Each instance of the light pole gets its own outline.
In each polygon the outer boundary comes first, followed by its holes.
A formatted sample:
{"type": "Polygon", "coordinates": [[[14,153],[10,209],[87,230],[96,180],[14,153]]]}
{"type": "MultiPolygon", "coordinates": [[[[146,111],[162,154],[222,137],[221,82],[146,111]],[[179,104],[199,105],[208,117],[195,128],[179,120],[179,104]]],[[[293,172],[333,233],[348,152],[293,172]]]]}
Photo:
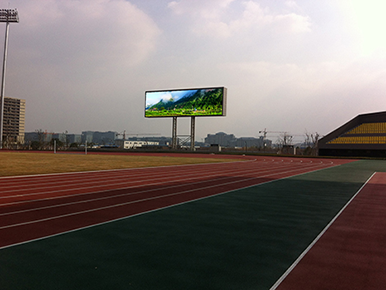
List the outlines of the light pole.
{"type": "Polygon", "coordinates": [[[3,65],[2,70],[1,93],[0,99],[1,99],[0,122],[0,149],[4,148],[3,147],[3,136],[4,116],[4,109],[5,87],[5,83],[6,61],[7,55],[8,39],[9,27],[9,23],[12,22],[18,23],[19,21],[18,13],[17,9],[0,9],[0,22],[5,22],[6,24],[5,39],[4,46],[3,65]]]}

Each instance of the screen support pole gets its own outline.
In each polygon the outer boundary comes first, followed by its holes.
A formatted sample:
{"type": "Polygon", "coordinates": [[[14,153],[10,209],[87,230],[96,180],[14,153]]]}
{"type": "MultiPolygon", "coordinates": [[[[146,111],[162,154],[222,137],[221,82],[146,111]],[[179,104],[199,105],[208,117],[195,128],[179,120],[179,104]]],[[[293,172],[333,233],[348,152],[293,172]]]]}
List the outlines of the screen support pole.
{"type": "Polygon", "coordinates": [[[191,119],[191,130],[190,143],[191,145],[190,144],[190,149],[191,151],[195,151],[195,116],[192,116],[191,119]]]}
{"type": "Polygon", "coordinates": [[[172,149],[177,149],[177,117],[173,117],[172,130],[172,149]]]}

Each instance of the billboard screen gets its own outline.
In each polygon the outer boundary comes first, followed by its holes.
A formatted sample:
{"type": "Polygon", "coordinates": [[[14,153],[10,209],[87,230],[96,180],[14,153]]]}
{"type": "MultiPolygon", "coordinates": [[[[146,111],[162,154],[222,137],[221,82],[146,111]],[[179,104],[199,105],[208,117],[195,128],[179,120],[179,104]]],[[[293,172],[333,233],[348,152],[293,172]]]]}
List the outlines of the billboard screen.
{"type": "Polygon", "coordinates": [[[226,108],[226,87],[216,87],[212,88],[184,89],[153,91],[145,91],[145,117],[170,117],[179,116],[183,117],[196,116],[225,116],[226,114],[225,108],[226,108]]]}

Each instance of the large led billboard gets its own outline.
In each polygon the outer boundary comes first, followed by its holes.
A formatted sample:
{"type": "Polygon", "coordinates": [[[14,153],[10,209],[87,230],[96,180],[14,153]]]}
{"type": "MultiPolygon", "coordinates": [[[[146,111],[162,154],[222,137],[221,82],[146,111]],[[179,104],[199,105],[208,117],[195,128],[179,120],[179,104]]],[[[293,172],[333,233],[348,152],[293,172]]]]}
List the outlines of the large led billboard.
{"type": "Polygon", "coordinates": [[[172,117],[179,116],[183,117],[196,116],[226,116],[226,87],[214,87],[212,88],[184,89],[153,91],[145,91],[145,117],[172,117]]]}

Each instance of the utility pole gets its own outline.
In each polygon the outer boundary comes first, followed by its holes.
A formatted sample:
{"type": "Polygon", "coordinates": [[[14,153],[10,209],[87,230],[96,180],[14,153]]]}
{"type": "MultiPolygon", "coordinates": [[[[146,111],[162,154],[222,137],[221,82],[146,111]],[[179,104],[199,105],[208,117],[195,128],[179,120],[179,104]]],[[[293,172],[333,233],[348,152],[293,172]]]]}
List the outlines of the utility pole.
{"type": "Polygon", "coordinates": [[[5,36],[4,49],[3,61],[2,74],[1,89],[1,93],[0,100],[1,98],[0,120],[0,149],[4,148],[3,147],[3,135],[4,119],[4,115],[5,83],[6,63],[7,55],[8,43],[9,23],[11,22],[18,23],[19,21],[18,13],[17,9],[0,9],[0,22],[5,22],[6,24],[5,36]]]}

